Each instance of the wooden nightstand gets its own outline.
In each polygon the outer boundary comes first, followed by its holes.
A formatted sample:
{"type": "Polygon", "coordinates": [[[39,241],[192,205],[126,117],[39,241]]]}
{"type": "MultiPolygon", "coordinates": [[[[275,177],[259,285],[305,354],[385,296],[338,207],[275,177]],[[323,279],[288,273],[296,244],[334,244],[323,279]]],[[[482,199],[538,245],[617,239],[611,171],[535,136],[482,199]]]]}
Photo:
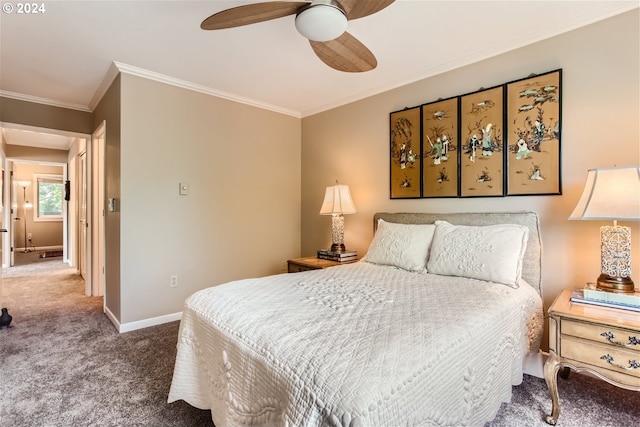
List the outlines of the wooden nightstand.
{"type": "Polygon", "coordinates": [[[287,262],[288,266],[288,273],[300,272],[304,271],[327,268],[344,264],[340,262],[322,259],[320,259],[314,256],[306,257],[288,260],[287,262]]]}
{"type": "Polygon", "coordinates": [[[544,375],[552,400],[552,413],[544,418],[548,424],[555,425],[560,412],[557,382],[557,373],[560,368],[569,368],[576,371],[585,371],[615,386],[631,390],[640,391],[640,313],[628,310],[608,308],[570,302],[572,290],[568,289],[561,293],[549,309],[549,357],[544,367],[544,375]]]}

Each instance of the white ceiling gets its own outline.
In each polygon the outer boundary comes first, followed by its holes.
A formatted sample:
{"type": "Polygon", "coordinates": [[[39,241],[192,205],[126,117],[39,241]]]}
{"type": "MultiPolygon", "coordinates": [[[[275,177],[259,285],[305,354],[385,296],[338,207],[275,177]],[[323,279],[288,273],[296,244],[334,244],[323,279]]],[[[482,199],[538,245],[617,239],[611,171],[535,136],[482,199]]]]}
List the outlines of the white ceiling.
{"type": "Polygon", "coordinates": [[[0,13],[0,95],[91,111],[118,69],[241,101],[299,117],[303,117],[499,54],[640,7],[640,1],[477,1],[400,0],[376,14],[349,22],[348,31],[366,45],[378,58],[378,68],[366,73],[342,73],[329,68],[316,57],[308,43],[295,29],[293,16],[233,29],[206,31],[200,29],[200,22],[213,13],[252,1],[104,1],[87,0],[35,2],[44,4],[45,12],[36,14],[18,14],[14,2],[2,2],[15,6],[13,11],[0,13]]]}
{"type": "Polygon", "coordinates": [[[7,144],[14,145],[52,149],[61,150],[68,150],[76,139],[77,137],[64,132],[55,131],[48,131],[39,129],[35,130],[28,127],[11,124],[3,124],[1,129],[3,137],[7,144]]]}

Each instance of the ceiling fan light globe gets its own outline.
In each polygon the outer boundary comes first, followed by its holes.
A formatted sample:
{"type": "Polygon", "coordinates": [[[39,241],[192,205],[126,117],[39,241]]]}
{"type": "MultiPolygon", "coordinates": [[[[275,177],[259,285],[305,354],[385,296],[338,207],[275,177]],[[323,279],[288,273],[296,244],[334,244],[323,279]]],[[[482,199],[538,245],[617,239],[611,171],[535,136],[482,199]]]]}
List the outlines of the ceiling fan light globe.
{"type": "Polygon", "coordinates": [[[323,42],[335,39],[342,35],[346,31],[347,25],[347,18],[343,11],[338,7],[331,4],[315,4],[304,9],[298,13],[295,20],[295,24],[298,32],[308,39],[314,41],[323,42]]]}

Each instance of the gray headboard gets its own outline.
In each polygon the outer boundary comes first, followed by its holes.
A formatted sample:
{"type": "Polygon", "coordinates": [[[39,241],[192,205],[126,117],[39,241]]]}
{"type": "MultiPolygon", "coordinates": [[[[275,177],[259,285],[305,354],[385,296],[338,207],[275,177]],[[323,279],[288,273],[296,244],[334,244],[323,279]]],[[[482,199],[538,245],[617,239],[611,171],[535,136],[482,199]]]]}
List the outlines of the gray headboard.
{"type": "Polygon", "coordinates": [[[538,216],[536,212],[489,212],[485,213],[375,213],[374,218],[374,232],[379,218],[387,222],[411,224],[430,224],[438,220],[445,220],[452,224],[480,226],[498,224],[517,224],[527,226],[530,230],[527,247],[524,256],[522,276],[530,285],[537,289],[538,293],[542,296],[541,274],[542,254],[542,244],[538,216]]]}

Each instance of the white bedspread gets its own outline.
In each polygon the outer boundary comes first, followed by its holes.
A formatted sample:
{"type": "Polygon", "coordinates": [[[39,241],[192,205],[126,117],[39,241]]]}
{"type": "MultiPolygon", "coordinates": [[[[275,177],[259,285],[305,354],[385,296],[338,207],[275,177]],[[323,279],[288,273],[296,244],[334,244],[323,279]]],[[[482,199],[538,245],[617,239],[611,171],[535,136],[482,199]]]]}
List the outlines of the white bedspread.
{"type": "Polygon", "coordinates": [[[542,330],[542,302],[535,290],[523,282],[518,289],[471,279],[412,273],[390,267],[376,266],[363,261],[334,268],[237,281],[199,291],[186,301],[181,322],[177,356],[168,402],[181,399],[200,409],[211,409],[215,427],[254,425],[271,426],[445,426],[482,425],[494,417],[502,402],[511,400],[511,386],[521,382],[523,358],[531,342],[537,351],[542,330]]]}

